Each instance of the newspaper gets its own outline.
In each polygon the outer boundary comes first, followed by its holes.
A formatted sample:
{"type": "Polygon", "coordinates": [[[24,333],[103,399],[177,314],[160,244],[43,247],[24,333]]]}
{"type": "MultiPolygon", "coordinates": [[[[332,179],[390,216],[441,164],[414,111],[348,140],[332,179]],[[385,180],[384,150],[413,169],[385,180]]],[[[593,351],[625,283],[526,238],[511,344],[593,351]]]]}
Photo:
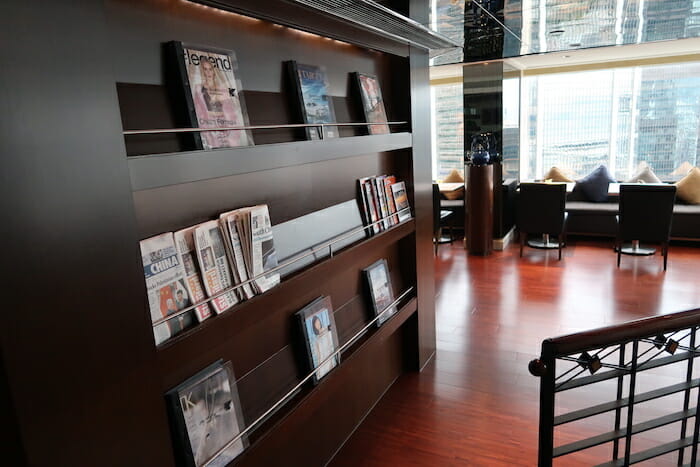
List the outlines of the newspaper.
{"type": "MultiPolygon", "coordinates": [[[[186,278],[185,282],[189,296],[186,302],[186,306],[202,302],[206,297],[202,284],[200,267],[195,255],[194,238],[194,231],[196,226],[180,230],[174,233],[174,238],[179,260],[183,266],[186,278]]],[[[195,308],[195,315],[200,322],[210,317],[212,312],[208,303],[203,303],[195,308]]]]}
{"type": "MultiPolygon", "coordinates": [[[[186,307],[184,300],[189,298],[185,282],[185,273],[178,257],[172,231],[140,241],[140,243],[150,314],[153,323],[186,307]]],[[[182,331],[194,322],[193,312],[188,312],[153,328],[156,344],[159,345],[170,337],[182,331]]]]}
{"type": "MultiPolygon", "coordinates": [[[[224,290],[233,286],[233,282],[225,248],[223,237],[217,221],[209,221],[195,227],[195,243],[199,262],[201,266],[205,289],[210,297],[224,290]]],[[[221,313],[239,302],[233,290],[215,298],[211,302],[215,311],[221,313]]]]}
{"type": "MultiPolygon", "coordinates": [[[[226,238],[229,249],[229,254],[236,278],[236,282],[239,284],[248,280],[249,276],[246,266],[240,238],[237,227],[236,221],[239,211],[235,210],[221,214],[219,220],[226,238]]],[[[246,284],[239,288],[240,295],[242,299],[249,299],[253,297],[255,293],[251,284],[246,284]]]]}
{"type": "MultiPolygon", "coordinates": [[[[248,209],[238,219],[239,232],[244,231],[247,237],[247,242],[243,242],[249,253],[250,260],[249,264],[252,277],[259,276],[278,265],[277,255],[275,250],[271,224],[267,205],[259,205],[248,209]],[[243,223],[244,230],[239,229],[243,223]]],[[[271,273],[260,277],[253,282],[259,292],[263,293],[280,283],[280,273],[271,273]]]]}

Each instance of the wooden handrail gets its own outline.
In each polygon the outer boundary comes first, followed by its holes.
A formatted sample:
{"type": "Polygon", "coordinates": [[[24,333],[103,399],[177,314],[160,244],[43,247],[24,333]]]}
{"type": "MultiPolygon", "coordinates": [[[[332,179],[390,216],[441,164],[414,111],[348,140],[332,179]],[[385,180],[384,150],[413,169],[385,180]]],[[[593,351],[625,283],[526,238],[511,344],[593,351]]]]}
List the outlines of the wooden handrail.
{"type": "Polygon", "coordinates": [[[696,309],[641,319],[619,324],[547,339],[542,342],[542,354],[548,353],[554,357],[561,356],[631,341],[632,340],[679,330],[700,325],[700,307],[696,309]]]}

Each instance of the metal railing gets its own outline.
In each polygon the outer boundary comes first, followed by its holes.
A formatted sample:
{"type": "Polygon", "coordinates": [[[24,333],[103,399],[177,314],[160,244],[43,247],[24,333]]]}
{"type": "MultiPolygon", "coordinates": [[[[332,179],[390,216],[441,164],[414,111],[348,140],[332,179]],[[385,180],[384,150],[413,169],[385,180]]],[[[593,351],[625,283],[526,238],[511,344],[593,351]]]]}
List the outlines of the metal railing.
{"type": "MultiPolygon", "coordinates": [[[[539,446],[538,466],[551,466],[554,458],[572,459],[575,453],[604,445],[610,446],[610,456],[599,466],[625,466],[672,454],[678,465],[698,466],[698,443],[700,420],[696,413],[700,398],[700,378],[693,378],[694,361],[700,354],[700,309],[696,309],[543,340],[540,358],[529,362],[530,373],[540,378],[539,446]],[[610,383],[615,383],[615,396],[581,408],[555,413],[557,404],[566,392],[572,399],[566,405],[580,405],[591,400],[591,392],[601,395],[610,383]],[[571,439],[600,428],[601,423],[613,425],[609,431],[555,446],[555,439],[571,439]],[[661,429],[658,435],[641,439],[635,435],[661,429]],[[654,368],[665,373],[652,379],[647,377],[654,368]],[[587,395],[572,390],[589,386],[587,395]],[[643,376],[645,384],[638,384],[643,376]],[[644,404],[654,400],[654,405],[644,404]],[[690,395],[695,388],[697,395],[690,395]]],[[[593,455],[597,458],[601,452],[599,447],[593,455]]]]}

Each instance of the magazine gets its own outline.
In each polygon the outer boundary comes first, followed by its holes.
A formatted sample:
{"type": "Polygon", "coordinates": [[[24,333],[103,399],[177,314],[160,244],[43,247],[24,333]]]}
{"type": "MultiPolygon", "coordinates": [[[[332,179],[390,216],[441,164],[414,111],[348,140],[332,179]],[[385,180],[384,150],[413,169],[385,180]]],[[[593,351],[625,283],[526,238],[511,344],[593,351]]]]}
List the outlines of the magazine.
{"type": "Polygon", "coordinates": [[[319,297],[297,313],[305,340],[308,359],[311,370],[316,370],[313,377],[315,384],[340,363],[340,354],[328,359],[339,347],[337,331],[334,318],[332,305],[329,297],[319,297]]]}
{"type": "Polygon", "coordinates": [[[374,183],[372,178],[368,178],[364,183],[364,188],[365,194],[367,198],[367,202],[369,210],[369,217],[372,223],[374,223],[372,229],[375,234],[381,232],[383,229],[383,223],[378,222],[380,217],[377,207],[377,203],[375,194],[375,190],[373,189],[374,183]]]}
{"type": "MultiPolygon", "coordinates": [[[[183,298],[184,303],[182,307],[180,306],[181,300],[176,300],[179,309],[201,302],[206,299],[206,297],[201,280],[201,271],[195,255],[194,236],[195,227],[185,228],[174,233],[174,239],[179,260],[183,266],[185,273],[185,284],[187,288],[188,298],[183,298]]],[[[211,310],[208,303],[203,303],[195,308],[195,314],[200,323],[211,316],[211,310]]]]}
{"type": "MultiPolygon", "coordinates": [[[[220,222],[228,244],[231,261],[235,274],[237,283],[246,282],[249,278],[248,269],[245,262],[241,241],[238,231],[236,221],[239,214],[239,210],[235,210],[224,213],[220,215],[220,222]]],[[[253,297],[255,293],[251,284],[246,284],[239,288],[241,298],[248,299],[253,297]]]]}
{"type": "MultiPolygon", "coordinates": [[[[381,92],[377,78],[371,75],[362,73],[354,73],[354,75],[359,87],[365,118],[368,123],[383,123],[387,122],[387,118],[381,92]]],[[[390,133],[389,125],[368,125],[369,135],[386,134],[390,133]]]]}
{"type": "Polygon", "coordinates": [[[242,412],[231,363],[218,361],[166,393],[169,411],[176,448],[180,451],[180,458],[187,467],[201,467],[209,462],[208,466],[223,467],[227,465],[241,453],[248,445],[247,436],[243,436],[214,458],[215,454],[237,437],[244,427],[242,412]]]}
{"type": "MultiPolygon", "coordinates": [[[[294,61],[288,61],[287,65],[296,89],[304,123],[310,124],[315,123],[335,123],[336,119],[332,99],[329,93],[329,86],[325,69],[319,66],[299,64],[294,61]]],[[[339,135],[337,126],[326,126],[324,127],[307,127],[307,138],[313,140],[338,137],[339,135]]]]}
{"type": "Polygon", "coordinates": [[[388,206],[388,210],[391,215],[390,220],[391,225],[395,225],[399,223],[398,215],[397,217],[396,212],[396,205],[393,197],[393,193],[391,189],[392,184],[396,183],[396,177],[392,175],[384,178],[385,194],[388,206]]]}
{"type": "MultiPolygon", "coordinates": [[[[142,240],[140,245],[149,305],[152,323],[187,307],[186,302],[189,298],[185,281],[185,272],[179,260],[175,245],[173,234],[169,232],[148,239],[142,240]]],[[[172,319],[153,328],[156,344],[161,344],[170,337],[179,333],[194,323],[194,314],[190,311],[172,319]]]]}
{"type": "MultiPolygon", "coordinates": [[[[197,255],[202,272],[205,289],[209,297],[233,286],[233,282],[227,256],[223,237],[217,221],[209,221],[195,227],[195,243],[197,251],[197,255]]],[[[211,302],[216,312],[221,313],[239,302],[233,290],[214,298],[211,302]]]]}
{"type": "Polygon", "coordinates": [[[386,259],[381,259],[362,271],[364,276],[372,309],[375,317],[381,313],[380,318],[375,322],[379,326],[389,319],[397,310],[396,306],[386,309],[395,300],[389,274],[388,265],[386,259]]]}
{"type": "Polygon", "coordinates": [[[386,191],[384,185],[384,181],[385,175],[381,175],[373,178],[374,185],[373,186],[376,194],[376,198],[378,202],[378,208],[380,213],[380,217],[382,220],[382,224],[385,229],[389,228],[391,224],[389,216],[388,205],[386,199],[386,191]]]}
{"type": "Polygon", "coordinates": [[[405,183],[403,182],[398,182],[391,185],[393,197],[395,203],[398,216],[399,222],[402,222],[406,220],[411,218],[411,213],[409,207],[408,197],[406,191],[405,187],[405,183]]]}
{"type": "MultiPolygon", "coordinates": [[[[206,47],[189,45],[174,41],[169,44],[174,51],[178,65],[178,69],[188,109],[189,122],[193,127],[204,128],[238,127],[247,126],[247,116],[244,102],[241,92],[242,87],[237,75],[237,62],[234,52],[206,47]]],[[[246,146],[253,144],[252,136],[248,130],[233,130],[229,131],[208,131],[194,134],[198,148],[207,149],[246,146]]]]}

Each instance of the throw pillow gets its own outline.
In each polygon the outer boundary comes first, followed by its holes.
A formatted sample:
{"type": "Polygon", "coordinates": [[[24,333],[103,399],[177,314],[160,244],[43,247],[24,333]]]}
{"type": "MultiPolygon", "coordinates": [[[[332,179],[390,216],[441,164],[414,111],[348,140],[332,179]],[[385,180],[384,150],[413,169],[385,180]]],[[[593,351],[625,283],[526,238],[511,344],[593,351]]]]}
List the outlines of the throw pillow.
{"type": "Polygon", "coordinates": [[[552,167],[544,177],[545,181],[549,179],[554,182],[565,182],[570,183],[574,181],[565,175],[562,170],[556,167],[552,167]]]}
{"type": "Polygon", "coordinates": [[[684,201],[690,204],[700,204],[700,169],[697,167],[693,167],[685,177],[676,183],[677,189],[677,196],[684,201]]]}
{"type": "Polygon", "coordinates": [[[645,166],[635,173],[626,183],[661,183],[661,181],[654,173],[649,166],[645,166]]]}
{"type": "Polygon", "coordinates": [[[465,182],[463,177],[457,169],[452,169],[452,171],[443,179],[443,183],[461,183],[465,182]]]}
{"type": "Polygon", "coordinates": [[[616,181],[611,176],[605,165],[601,165],[588,175],[582,179],[576,182],[576,188],[580,189],[581,191],[588,200],[594,202],[603,202],[607,201],[608,197],[609,184],[616,181]]]}

